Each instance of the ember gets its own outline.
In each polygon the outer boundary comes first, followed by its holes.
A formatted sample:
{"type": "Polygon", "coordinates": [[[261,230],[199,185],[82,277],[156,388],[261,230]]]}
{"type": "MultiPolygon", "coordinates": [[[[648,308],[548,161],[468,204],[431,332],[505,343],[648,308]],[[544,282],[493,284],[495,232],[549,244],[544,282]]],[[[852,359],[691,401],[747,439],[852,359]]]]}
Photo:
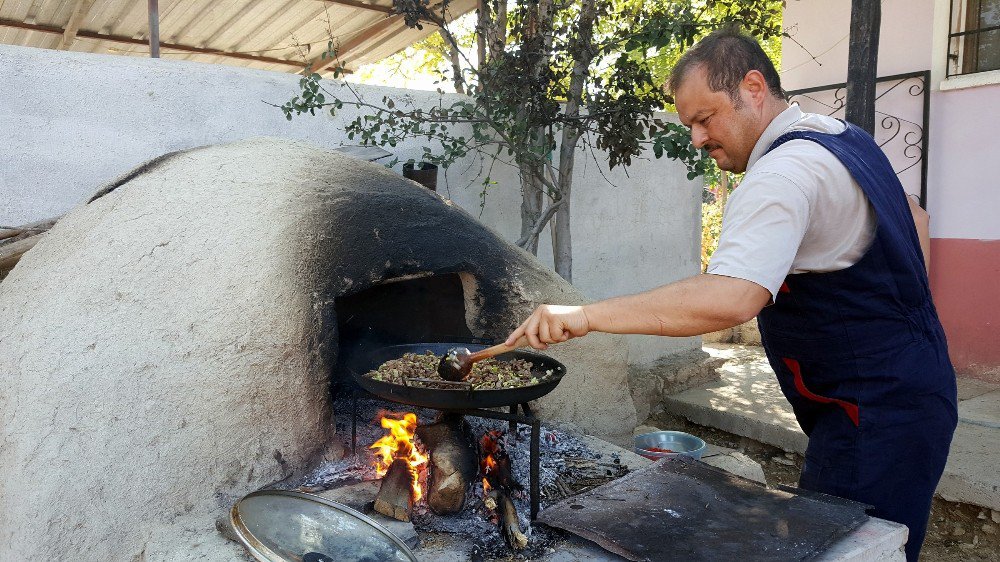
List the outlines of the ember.
{"type": "Polygon", "coordinates": [[[493,430],[484,434],[480,442],[481,455],[480,470],[483,479],[484,493],[488,493],[493,488],[498,488],[506,492],[523,489],[520,484],[512,476],[510,457],[502,447],[502,432],[498,430],[493,430]]]}
{"type": "Polygon", "coordinates": [[[484,498],[484,505],[496,514],[501,533],[509,547],[516,549],[524,549],[528,543],[528,537],[522,532],[514,503],[511,496],[511,490],[522,490],[521,486],[513,477],[510,458],[502,446],[502,431],[494,430],[484,434],[480,443],[481,455],[480,470],[483,478],[484,498]]]}
{"type": "Polygon", "coordinates": [[[384,477],[395,460],[402,459],[408,464],[411,481],[412,499],[417,502],[422,496],[422,490],[419,483],[420,467],[427,463],[428,458],[417,450],[415,443],[415,434],[417,426],[417,419],[414,413],[404,413],[401,418],[390,417],[398,414],[382,414],[381,421],[382,427],[389,430],[389,434],[376,441],[370,448],[376,450],[375,467],[379,478],[384,477]]]}

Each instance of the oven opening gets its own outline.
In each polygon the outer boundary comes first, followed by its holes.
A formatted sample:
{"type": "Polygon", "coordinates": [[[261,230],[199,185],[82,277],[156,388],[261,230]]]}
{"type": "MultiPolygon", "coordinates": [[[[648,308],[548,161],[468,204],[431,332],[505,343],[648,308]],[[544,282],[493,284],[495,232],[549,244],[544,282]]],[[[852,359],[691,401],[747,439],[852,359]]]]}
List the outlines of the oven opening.
{"type": "Polygon", "coordinates": [[[356,387],[350,374],[351,370],[363,370],[365,354],[380,347],[397,344],[425,342],[477,342],[466,321],[466,292],[463,286],[463,275],[451,273],[388,281],[356,293],[337,298],[335,304],[337,318],[338,352],[337,364],[331,379],[331,389],[334,398],[351,393],[356,387]]]}

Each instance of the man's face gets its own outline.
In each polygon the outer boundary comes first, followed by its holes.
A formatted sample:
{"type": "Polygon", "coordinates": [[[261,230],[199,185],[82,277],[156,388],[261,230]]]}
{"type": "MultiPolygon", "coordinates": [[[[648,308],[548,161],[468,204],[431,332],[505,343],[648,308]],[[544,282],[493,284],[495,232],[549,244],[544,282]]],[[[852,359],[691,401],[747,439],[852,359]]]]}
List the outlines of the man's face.
{"type": "Polygon", "coordinates": [[[737,173],[745,172],[751,152],[761,133],[759,114],[753,99],[740,88],[739,95],[744,102],[737,108],[729,94],[723,91],[711,91],[705,69],[701,66],[689,70],[674,93],[675,105],[682,123],[691,129],[692,143],[697,148],[705,148],[721,169],[737,173]]]}

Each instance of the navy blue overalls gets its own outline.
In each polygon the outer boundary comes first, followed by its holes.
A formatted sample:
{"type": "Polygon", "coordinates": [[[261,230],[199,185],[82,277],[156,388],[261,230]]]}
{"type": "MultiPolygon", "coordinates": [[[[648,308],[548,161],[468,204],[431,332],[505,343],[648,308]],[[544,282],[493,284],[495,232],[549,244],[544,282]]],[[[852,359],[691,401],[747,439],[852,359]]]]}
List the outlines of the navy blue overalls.
{"type": "Polygon", "coordinates": [[[835,155],[848,169],[869,200],[878,222],[871,247],[857,264],[839,271],[788,275],[773,304],[763,309],[758,318],[764,349],[803,431],[810,436],[799,487],[874,505],[873,516],[906,524],[910,531],[906,548],[907,560],[916,560],[925,534],[932,495],[941,476],[957,420],[956,382],[944,334],[933,305],[919,241],[904,191],[889,162],[870,135],[850,123],[843,133],[790,132],[775,140],[769,151],[795,138],[817,142],[835,155]]]}

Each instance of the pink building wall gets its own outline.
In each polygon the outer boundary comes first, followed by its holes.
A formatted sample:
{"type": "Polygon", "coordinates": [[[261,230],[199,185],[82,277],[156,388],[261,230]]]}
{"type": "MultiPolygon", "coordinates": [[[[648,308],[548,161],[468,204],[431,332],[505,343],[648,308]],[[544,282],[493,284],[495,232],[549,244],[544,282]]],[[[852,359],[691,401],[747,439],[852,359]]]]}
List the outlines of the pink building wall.
{"type": "MultiPolygon", "coordinates": [[[[883,0],[878,72],[879,77],[931,69],[927,185],[932,241],[930,278],[936,304],[948,336],[952,360],[961,375],[1000,381],[1000,255],[1000,122],[1000,77],[983,75],[980,84],[955,89],[966,80],[945,79],[950,0],[883,0]]],[[[782,80],[786,90],[846,82],[850,0],[789,0],[784,13],[784,29],[793,36],[783,41],[782,80]]]]}

